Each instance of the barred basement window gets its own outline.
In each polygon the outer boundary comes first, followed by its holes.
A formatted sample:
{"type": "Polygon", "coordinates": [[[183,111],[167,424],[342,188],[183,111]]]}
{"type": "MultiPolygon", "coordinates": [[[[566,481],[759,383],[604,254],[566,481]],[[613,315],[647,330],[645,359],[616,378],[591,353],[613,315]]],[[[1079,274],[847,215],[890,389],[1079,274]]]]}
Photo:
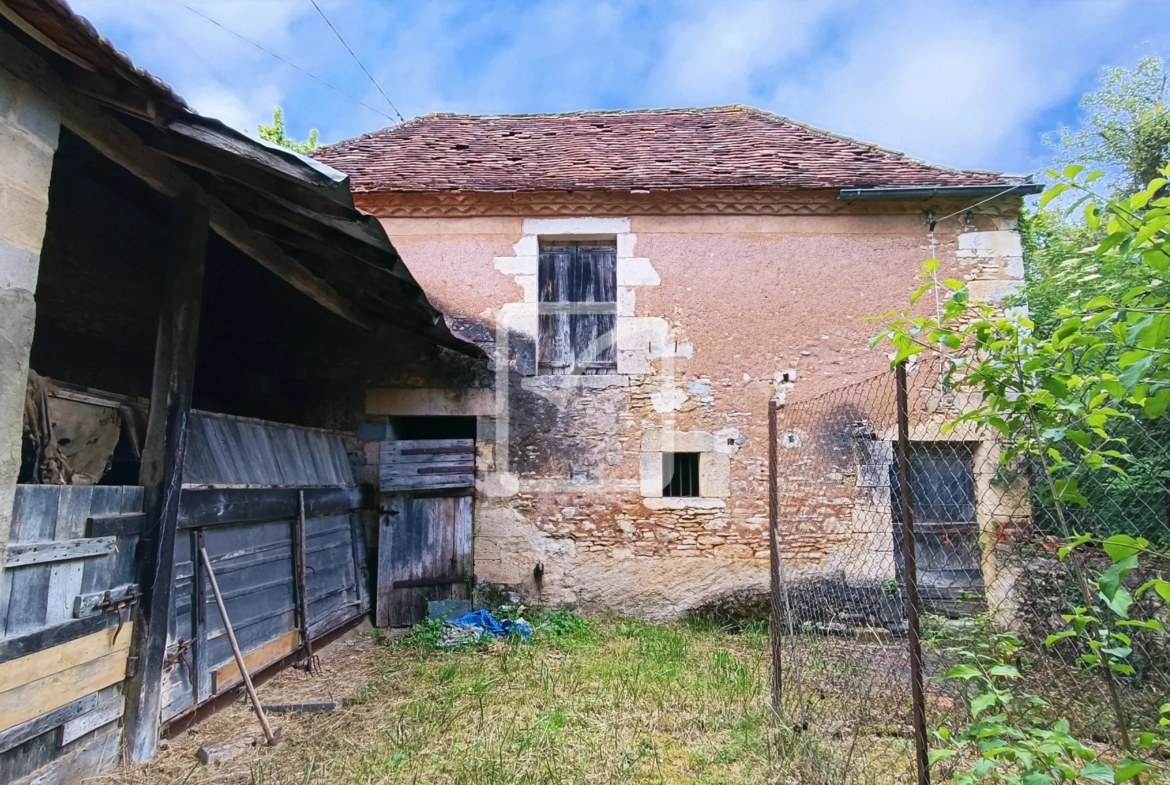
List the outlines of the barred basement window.
{"type": "Polygon", "coordinates": [[[701,497],[699,481],[699,453],[663,453],[663,497],[701,497]]]}
{"type": "Polygon", "coordinates": [[[616,243],[595,241],[545,241],[541,243],[538,272],[538,373],[550,375],[606,374],[616,372],[616,350],[614,338],[616,323],[616,243]]]}

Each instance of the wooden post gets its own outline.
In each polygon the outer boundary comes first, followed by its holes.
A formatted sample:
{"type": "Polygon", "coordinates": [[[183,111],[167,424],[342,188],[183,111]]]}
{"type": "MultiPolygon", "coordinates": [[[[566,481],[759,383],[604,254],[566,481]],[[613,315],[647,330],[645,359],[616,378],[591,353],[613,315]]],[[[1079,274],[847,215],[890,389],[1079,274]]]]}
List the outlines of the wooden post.
{"type": "Polygon", "coordinates": [[[173,594],[175,545],[184,458],[186,453],[188,419],[192,401],[195,362],[203,291],[209,216],[207,205],[190,196],[175,200],[171,236],[157,332],[149,416],[139,480],[145,488],[148,526],[140,542],[138,583],[144,588],[131,649],[137,667],[126,683],[126,740],[129,757],[135,762],[145,762],[155,756],[160,724],[162,675],[173,594]]]}
{"type": "Polygon", "coordinates": [[[304,491],[298,492],[298,514],[293,526],[293,562],[297,612],[302,638],[302,646],[305,657],[306,671],[311,674],[314,672],[314,658],[310,636],[309,605],[307,589],[306,521],[304,491]]]}
{"type": "Polygon", "coordinates": [[[771,706],[778,714],[782,708],[782,617],[781,598],[780,559],[778,536],[778,466],[777,444],[778,436],[778,405],[774,397],[768,403],[768,519],[769,523],[771,642],[772,676],[771,706]]]}

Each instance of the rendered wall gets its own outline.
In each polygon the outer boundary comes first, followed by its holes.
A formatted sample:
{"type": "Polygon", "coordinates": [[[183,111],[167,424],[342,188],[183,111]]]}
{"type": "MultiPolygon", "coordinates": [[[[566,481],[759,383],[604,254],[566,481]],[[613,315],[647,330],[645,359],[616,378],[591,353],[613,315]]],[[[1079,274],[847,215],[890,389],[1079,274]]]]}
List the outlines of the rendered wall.
{"type": "MultiPolygon", "coordinates": [[[[452,321],[492,337],[483,344],[495,353],[495,417],[480,415],[475,554],[479,579],[514,588],[533,601],[607,609],[664,619],[733,592],[761,589],[767,582],[766,408],[770,396],[802,400],[888,368],[885,352],[867,347],[879,324],[864,319],[906,306],[923,260],[932,254],[924,210],[943,215],[965,204],[891,203],[885,207],[867,202],[864,213],[839,204],[827,215],[589,215],[550,218],[498,215],[381,218],[388,234],[419,282],[452,321]],[[618,374],[594,377],[536,377],[534,371],[536,249],[538,237],[616,236],[618,251],[618,374]],[[660,455],[663,450],[700,451],[702,499],[661,499],[660,455]]],[[[980,295],[1003,296],[1023,273],[1014,218],[1019,200],[939,223],[934,244],[945,277],[967,278],[980,295]]],[[[846,524],[827,506],[822,520],[782,531],[782,544],[796,570],[809,574],[842,569],[832,558],[832,543],[846,524]]],[[[402,215],[385,193],[365,207],[383,215],[402,215]]]]}
{"type": "Polygon", "coordinates": [[[49,184],[60,125],[57,109],[37,90],[0,67],[0,572],[4,564],[17,478],[20,467],[23,412],[29,357],[35,322],[35,295],[41,248],[45,232],[49,184]]]}

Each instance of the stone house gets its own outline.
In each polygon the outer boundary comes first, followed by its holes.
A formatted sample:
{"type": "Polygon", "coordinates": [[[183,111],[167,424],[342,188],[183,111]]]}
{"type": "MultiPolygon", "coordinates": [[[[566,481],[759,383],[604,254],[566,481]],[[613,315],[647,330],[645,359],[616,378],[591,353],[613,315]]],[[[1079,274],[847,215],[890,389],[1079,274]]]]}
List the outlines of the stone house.
{"type": "MultiPolygon", "coordinates": [[[[478,390],[435,387],[416,377],[366,391],[368,425],[393,438],[396,426],[423,417],[476,417],[475,571],[477,579],[543,603],[570,603],[663,619],[728,595],[763,590],[767,581],[767,402],[804,400],[888,368],[887,355],[868,346],[878,327],[866,318],[906,306],[922,261],[935,254],[945,276],[966,279],[975,298],[996,301],[1017,287],[1024,274],[1017,218],[1030,181],[997,173],[948,169],[747,107],[733,107],[486,117],[433,114],[328,147],[318,159],[351,175],[356,206],[375,216],[453,330],[494,356],[494,372],[478,390]]],[[[842,570],[837,551],[849,528],[828,509],[797,526],[781,522],[780,541],[790,564],[808,575],[842,570]]]]}

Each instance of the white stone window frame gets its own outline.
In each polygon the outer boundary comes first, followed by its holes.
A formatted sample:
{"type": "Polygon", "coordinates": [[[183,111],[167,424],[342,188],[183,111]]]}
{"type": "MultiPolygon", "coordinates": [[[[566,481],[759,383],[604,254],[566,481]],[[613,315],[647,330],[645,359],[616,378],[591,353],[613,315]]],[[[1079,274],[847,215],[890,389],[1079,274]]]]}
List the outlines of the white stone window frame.
{"type": "Polygon", "coordinates": [[[722,445],[712,433],[700,431],[680,431],[664,429],[649,429],[643,436],[639,457],[640,479],[640,490],[645,506],[654,510],[723,508],[730,493],[730,456],[736,445],[722,445]],[[699,489],[703,496],[689,497],[667,497],[663,495],[664,484],[663,467],[664,455],[670,453],[699,453],[699,489]]]}
{"type": "Polygon", "coordinates": [[[495,267],[500,273],[512,276],[522,292],[521,301],[502,304],[500,326],[538,342],[538,285],[539,251],[541,240],[577,241],[613,237],[616,245],[617,309],[615,336],[617,363],[616,374],[597,376],[543,376],[536,374],[524,380],[525,387],[544,384],[553,387],[584,386],[627,386],[628,376],[654,374],[651,361],[668,357],[692,357],[692,345],[675,342],[671,337],[669,323],[660,316],[636,316],[636,292],[639,287],[659,286],[662,280],[649,258],[635,256],[636,235],[631,233],[630,218],[580,217],[576,218],[525,218],[522,225],[523,236],[514,246],[514,257],[495,257],[495,267]]]}

